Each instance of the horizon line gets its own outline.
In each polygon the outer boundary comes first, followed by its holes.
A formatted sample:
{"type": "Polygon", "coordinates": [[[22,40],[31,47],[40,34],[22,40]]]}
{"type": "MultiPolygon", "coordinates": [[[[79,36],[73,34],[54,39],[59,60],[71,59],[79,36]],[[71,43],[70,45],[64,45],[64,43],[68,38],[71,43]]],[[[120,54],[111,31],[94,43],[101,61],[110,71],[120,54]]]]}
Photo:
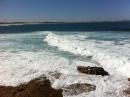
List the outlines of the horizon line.
{"type": "Polygon", "coordinates": [[[97,21],[1,21],[0,19],[0,24],[3,23],[3,24],[10,23],[87,23],[100,22],[130,22],[130,20],[111,20],[97,21]]]}

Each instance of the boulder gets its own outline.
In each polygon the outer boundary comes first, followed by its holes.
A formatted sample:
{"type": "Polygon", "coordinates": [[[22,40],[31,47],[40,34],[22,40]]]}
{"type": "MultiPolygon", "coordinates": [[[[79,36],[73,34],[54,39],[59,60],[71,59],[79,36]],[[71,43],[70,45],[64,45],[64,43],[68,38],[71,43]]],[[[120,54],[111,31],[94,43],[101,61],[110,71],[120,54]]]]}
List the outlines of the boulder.
{"type": "Polygon", "coordinates": [[[32,80],[28,83],[20,85],[15,87],[9,86],[0,86],[0,97],[63,97],[62,92],[62,90],[61,89],[57,90],[51,87],[51,84],[49,80],[48,79],[42,80],[39,78],[32,80]]]}
{"type": "Polygon", "coordinates": [[[109,75],[108,72],[107,72],[101,67],[89,67],[91,66],[86,67],[82,66],[78,66],[77,69],[80,73],[83,73],[93,75],[100,75],[104,76],[109,75]]]}
{"type": "Polygon", "coordinates": [[[85,93],[89,93],[88,92],[96,90],[96,86],[94,85],[89,84],[85,83],[84,84],[76,83],[77,84],[73,84],[67,87],[65,87],[64,86],[63,91],[64,89],[63,94],[71,96],[74,95],[78,95],[85,92],[85,93]]]}

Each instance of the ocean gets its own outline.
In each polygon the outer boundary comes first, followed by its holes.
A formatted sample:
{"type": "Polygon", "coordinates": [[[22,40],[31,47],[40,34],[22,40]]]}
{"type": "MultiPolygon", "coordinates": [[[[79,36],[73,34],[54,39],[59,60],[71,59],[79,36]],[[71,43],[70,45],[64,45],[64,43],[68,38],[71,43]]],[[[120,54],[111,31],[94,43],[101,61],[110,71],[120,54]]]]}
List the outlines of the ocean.
{"type": "MultiPolygon", "coordinates": [[[[84,93],[73,97],[127,97],[122,94],[122,90],[128,87],[128,83],[126,79],[130,76],[130,30],[122,30],[130,27],[130,25],[126,24],[121,24],[125,26],[117,25],[99,24],[82,24],[43,24],[45,25],[40,24],[20,25],[8,25],[0,26],[0,85],[11,86],[15,86],[29,81],[43,74],[48,74],[48,72],[58,71],[63,74],[60,78],[53,81],[52,85],[54,88],[58,88],[69,85],[75,83],[83,83],[87,82],[87,83],[96,85],[96,90],[92,92],[88,93],[84,93]],[[87,75],[82,74],[77,71],[77,66],[91,66],[102,67],[111,75],[107,76],[87,75]]],[[[64,97],[70,97],[66,96],[64,93],[64,97]]]]}

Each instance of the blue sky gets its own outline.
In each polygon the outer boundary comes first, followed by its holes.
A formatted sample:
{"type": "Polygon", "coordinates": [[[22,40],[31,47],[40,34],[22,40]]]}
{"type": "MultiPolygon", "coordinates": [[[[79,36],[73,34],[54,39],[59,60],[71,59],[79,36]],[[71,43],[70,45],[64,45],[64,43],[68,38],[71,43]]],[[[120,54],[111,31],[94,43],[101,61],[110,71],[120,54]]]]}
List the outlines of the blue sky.
{"type": "Polygon", "coordinates": [[[130,0],[0,0],[0,21],[87,21],[107,21],[126,20],[130,20],[130,0]]]}

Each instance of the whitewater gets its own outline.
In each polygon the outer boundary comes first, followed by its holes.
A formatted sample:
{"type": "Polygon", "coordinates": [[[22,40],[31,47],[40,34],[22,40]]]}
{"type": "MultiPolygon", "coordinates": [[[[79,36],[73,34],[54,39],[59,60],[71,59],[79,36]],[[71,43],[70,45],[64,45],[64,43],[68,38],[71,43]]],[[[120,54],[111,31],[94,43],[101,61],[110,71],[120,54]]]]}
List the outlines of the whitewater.
{"type": "Polygon", "coordinates": [[[96,90],[88,93],[83,93],[79,95],[75,96],[68,96],[63,92],[63,97],[126,97],[128,96],[123,94],[123,90],[127,89],[129,85],[127,78],[130,77],[130,34],[127,32],[120,33],[112,31],[103,32],[64,32],[52,31],[54,32],[48,31],[41,31],[37,32],[24,33],[16,34],[18,33],[8,34],[0,34],[0,85],[11,86],[16,86],[22,83],[28,82],[29,81],[44,74],[50,79],[52,83],[52,87],[57,88],[63,88],[66,86],[76,83],[85,83],[92,84],[96,86],[96,90]],[[105,77],[94,75],[86,75],[82,74],[77,71],[77,66],[93,66],[102,67],[111,75],[105,77]],[[49,75],[49,72],[54,72],[57,71],[63,75],[58,79],[53,79],[53,77],[49,75]]]}

